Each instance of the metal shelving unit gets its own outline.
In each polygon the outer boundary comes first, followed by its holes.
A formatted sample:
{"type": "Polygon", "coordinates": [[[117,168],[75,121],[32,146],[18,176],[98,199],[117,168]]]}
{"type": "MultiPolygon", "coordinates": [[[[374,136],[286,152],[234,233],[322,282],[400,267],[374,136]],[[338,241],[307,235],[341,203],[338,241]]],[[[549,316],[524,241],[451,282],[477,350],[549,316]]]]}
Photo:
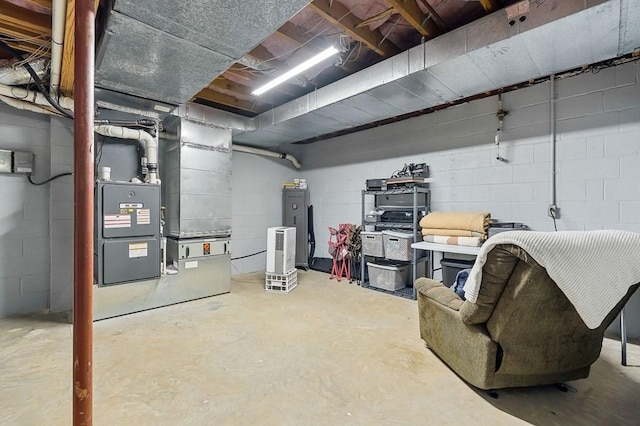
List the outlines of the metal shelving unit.
{"type": "MultiPolygon", "coordinates": [[[[366,225],[374,225],[376,231],[393,229],[400,230],[411,230],[413,233],[413,242],[418,241],[419,222],[418,211],[418,194],[426,194],[426,200],[424,208],[429,212],[431,199],[429,188],[421,186],[385,190],[361,191],[361,222],[364,230],[366,225]],[[403,194],[413,194],[413,202],[412,207],[413,219],[413,223],[401,222],[365,222],[365,201],[367,196],[392,195],[400,195],[403,194]]],[[[417,274],[418,263],[426,261],[430,262],[430,256],[418,256],[424,251],[412,248],[411,273],[411,288],[406,288],[393,292],[380,289],[380,291],[404,297],[416,298],[415,288],[412,283],[417,279],[417,274]]],[[[362,286],[378,290],[377,288],[368,286],[370,285],[365,280],[366,257],[375,258],[377,257],[361,255],[361,269],[360,274],[362,286]]]]}

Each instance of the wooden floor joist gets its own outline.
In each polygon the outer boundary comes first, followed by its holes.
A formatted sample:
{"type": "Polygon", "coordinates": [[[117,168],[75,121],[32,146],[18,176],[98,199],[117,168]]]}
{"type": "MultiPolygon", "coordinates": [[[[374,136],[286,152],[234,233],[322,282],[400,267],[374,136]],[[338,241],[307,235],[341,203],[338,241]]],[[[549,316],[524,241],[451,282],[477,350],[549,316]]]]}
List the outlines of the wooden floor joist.
{"type": "Polygon", "coordinates": [[[356,28],[361,21],[345,6],[337,1],[319,0],[315,0],[308,6],[333,25],[341,29],[354,39],[359,41],[379,55],[385,57],[395,55],[399,50],[387,39],[385,39],[379,30],[371,30],[368,28],[356,28]]]}

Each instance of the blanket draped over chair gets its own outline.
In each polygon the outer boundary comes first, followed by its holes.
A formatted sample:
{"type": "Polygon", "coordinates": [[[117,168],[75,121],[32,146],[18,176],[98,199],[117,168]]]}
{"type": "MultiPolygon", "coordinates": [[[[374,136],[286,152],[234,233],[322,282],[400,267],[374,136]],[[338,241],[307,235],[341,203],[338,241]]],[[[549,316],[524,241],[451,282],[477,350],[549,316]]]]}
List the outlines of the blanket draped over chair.
{"type": "Polygon", "coordinates": [[[574,231],[552,232],[516,231],[500,233],[487,240],[481,249],[464,288],[466,300],[476,302],[482,279],[482,268],[486,260],[487,253],[495,246],[501,244],[514,244],[522,248],[544,268],[573,305],[585,324],[591,329],[598,328],[609,312],[627,292],[630,286],[640,282],[640,234],[626,231],[609,230],[597,231],[574,231]],[[606,283],[602,279],[603,275],[607,277],[606,283]]]}

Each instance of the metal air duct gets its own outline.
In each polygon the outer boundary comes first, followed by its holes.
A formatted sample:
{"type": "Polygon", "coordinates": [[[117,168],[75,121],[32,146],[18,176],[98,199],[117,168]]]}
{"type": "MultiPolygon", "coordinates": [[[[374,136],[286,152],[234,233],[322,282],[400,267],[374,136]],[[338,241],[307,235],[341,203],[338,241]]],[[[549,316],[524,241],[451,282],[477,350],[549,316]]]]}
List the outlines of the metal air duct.
{"type": "Polygon", "coordinates": [[[97,86],[150,99],[157,100],[177,105],[187,101],[231,65],[277,29],[306,5],[308,0],[258,0],[242,1],[220,0],[204,0],[197,2],[179,2],[168,0],[114,0],[113,9],[109,11],[105,34],[99,45],[95,80],[97,86]]]}
{"type": "Polygon", "coordinates": [[[640,2],[631,0],[565,0],[541,1],[525,0],[441,36],[276,108],[257,116],[241,130],[234,130],[233,141],[258,146],[276,146],[310,138],[443,104],[477,94],[620,56],[640,47],[640,2]]]}

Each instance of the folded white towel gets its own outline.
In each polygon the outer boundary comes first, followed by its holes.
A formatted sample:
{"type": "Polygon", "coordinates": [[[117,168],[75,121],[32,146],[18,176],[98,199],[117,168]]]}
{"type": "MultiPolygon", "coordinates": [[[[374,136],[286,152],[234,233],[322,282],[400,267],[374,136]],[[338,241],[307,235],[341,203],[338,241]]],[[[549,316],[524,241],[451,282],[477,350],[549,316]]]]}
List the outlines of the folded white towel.
{"type": "Polygon", "coordinates": [[[472,302],[476,302],[482,279],[482,269],[489,251],[498,244],[513,244],[522,248],[543,267],[574,306],[579,315],[590,329],[598,328],[607,315],[627,292],[629,287],[640,282],[640,234],[626,231],[605,230],[595,231],[536,232],[528,231],[513,231],[496,234],[487,240],[482,247],[464,288],[466,299],[472,302]]]}

